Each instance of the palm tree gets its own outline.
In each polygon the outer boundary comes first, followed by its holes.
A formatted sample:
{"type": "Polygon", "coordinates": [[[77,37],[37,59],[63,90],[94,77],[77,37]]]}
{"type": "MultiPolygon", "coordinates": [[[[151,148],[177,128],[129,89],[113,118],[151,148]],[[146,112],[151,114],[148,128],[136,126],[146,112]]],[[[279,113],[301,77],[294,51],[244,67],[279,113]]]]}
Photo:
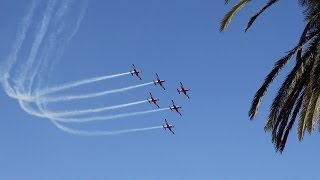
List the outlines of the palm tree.
{"type": "MultiPolygon", "coordinates": [[[[268,88],[279,72],[291,59],[296,59],[295,65],[286,77],[273,100],[264,130],[271,133],[273,142],[277,151],[281,152],[284,150],[288,136],[296,120],[298,120],[298,139],[302,141],[306,130],[311,134],[319,123],[320,113],[320,26],[320,1],[316,0],[298,0],[299,4],[305,9],[304,13],[306,25],[296,46],[291,49],[285,56],[275,62],[273,69],[266,77],[263,83],[254,96],[251,107],[249,111],[249,116],[251,120],[256,117],[260,103],[268,88]]],[[[220,31],[224,31],[236,13],[251,1],[249,0],[240,0],[224,17],[221,22],[220,31]]],[[[259,11],[250,18],[245,29],[246,32],[261,13],[279,1],[277,0],[269,0],[259,11]]],[[[231,0],[225,0],[227,5],[231,0]]]]}

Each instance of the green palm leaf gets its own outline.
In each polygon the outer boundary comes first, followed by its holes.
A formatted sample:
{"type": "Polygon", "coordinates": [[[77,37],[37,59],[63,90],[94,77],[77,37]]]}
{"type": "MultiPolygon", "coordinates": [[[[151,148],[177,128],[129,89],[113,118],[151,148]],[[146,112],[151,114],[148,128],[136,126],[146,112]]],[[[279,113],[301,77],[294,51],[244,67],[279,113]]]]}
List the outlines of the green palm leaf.
{"type": "MultiPolygon", "coordinates": [[[[227,13],[225,15],[220,24],[220,32],[225,31],[225,30],[233,18],[236,13],[244,7],[247,3],[251,1],[252,0],[242,0],[237,4],[227,13]]],[[[228,0],[226,1],[229,2],[228,0]]]]}
{"type": "Polygon", "coordinates": [[[276,62],[271,72],[267,75],[263,84],[256,93],[252,102],[251,108],[250,108],[249,112],[249,116],[251,120],[255,118],[256,115],[261,102],[262,98],[266,92],[269,86],[272,82],[279,72],[291,58],[295,53],[298,48],[298,46],[297,46],[287,53],[288,54],[276,62]]]}
{"type": "MultiPolygon", "coordinates": [[[[249,116],[251,120],[256,116],[263,97],[267,91],[269,86],[292,57],[295,56],[296,62],[294,66],[283,82],[278,91],[276,96],[273,100],[265,127],[265,131],[270,131],[272,136],[272,141],[275,146],[276,150],[282,152],[284,150],[287,140],[289,134],[296,121],[298,121],[297,128],[297,134],[300,141],[303,139],[306,129],[311,134],[318,125],[320,130],[320,0],[298,0],[300,4],[304,9],[303,13],[306,23],[297,45],[287,53],[287,55],[276,61],[272,70],[266,77],[263,83],[254,96],[249,112],[249,116]]],[[[239,0],[237,4],[229,11],[225,15],[220,23],[220,32],[224,31],[228,26],[234,17],[250,0],[239,0]]],[[[245,29],[245,33],[251,27],[258,17],[279,0],[268,0],[249,20],[245,29]]],[[[229,4],[232,0],[224,0],[225,4],[229,4]]]]}
{"type": "Polygon", "coordinates": [[[245,27],[245,32],[249,29],[258,16],[260,16],[260,14],[262,14],[265,10],[278,1],[279,0],[270,0],[269,2],[265,4],[266,5],[262,7],[255,15],[251,17],[248,23],[246,29],[245,27]]]}
{"type": "Polygon", "coordinates": [[[311,103],[308,110],[309,112],[306,121],[306,126],[309,133],[312,133],[317,122],[319,114],[320,103],[319,99],[320,95],[320,72],[320,62],[319,58],[316,58],[315,60],[315,64],[311,75],[312,83],[312,89],[313,95],[310,101],[311,103]]]}
{"type": "Polygon", "coordinates": [[[284,133],[281,137],[277,137],[279,138],[276,145],[276,150],[278,150],[282,153],[285,147],[286,143],[289,133],[291,130],[298,114],[300,110],[302,104],[303,98],[303,92],[299,99],[292,114],[289,122],[284,133]]]}
{"type": "MultiPolygon", "coordinates": [[[[298,125],[298,139],[301,141],[303,139],[306,128],[307,122],[308,117],[311,117],[311,115],[308,115],[312,112],[308,111],[312,109],[312,99],[314,95],[313,94],[314,81],[312,82],[311,83],[311,78],[309,78],[307,86],[303,97],[302,108],[298,125]]],[[[313,54],[316,52],[319,40],[320,40],[320,36],[318,35],[317,37],[313,39],[306,51],[302,59],[306,59],[311,60],[313,59],[313,54]]],[[[314,61],[312,61],[312,65],[314,65],[314,61]]]]}

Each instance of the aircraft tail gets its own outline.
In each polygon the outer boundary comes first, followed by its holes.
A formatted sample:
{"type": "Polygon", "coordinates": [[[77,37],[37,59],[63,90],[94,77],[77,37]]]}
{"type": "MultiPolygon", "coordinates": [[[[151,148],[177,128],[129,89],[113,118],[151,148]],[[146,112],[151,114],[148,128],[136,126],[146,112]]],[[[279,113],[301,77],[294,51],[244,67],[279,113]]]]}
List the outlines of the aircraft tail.
{"type": "Polygon", "coordinates": [[[177,90],[180,95],[180,92],[178,88],[177,90]]]}

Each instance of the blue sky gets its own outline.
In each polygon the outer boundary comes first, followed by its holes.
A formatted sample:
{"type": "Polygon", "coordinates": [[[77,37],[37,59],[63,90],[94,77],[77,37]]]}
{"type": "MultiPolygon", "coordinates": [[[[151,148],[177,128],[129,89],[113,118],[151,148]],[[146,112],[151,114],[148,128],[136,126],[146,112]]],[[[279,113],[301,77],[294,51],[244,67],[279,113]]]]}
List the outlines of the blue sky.
{"type": "MultiPolygon", "coordinates": [[[[182,117],[167,110],[159,112],[99,122],[81,123],[63,123],[66,127],[90,131],[106,131],[161,126],[165,118],[175,126],[176,136],[161,129],[109,136],[80,136],[61,131],[48,119],[30,115],[21,108],[17,99],[9,97],[4,89],[0,89],[0,124],[0,179],[14,180],[19,179],[90,179],[101,180],[150,179],[154,180],[167,179],[303,179],[315,179],[318,169],[316,164],[320,159],[313,155],[319,151],[318,132],[311,136],[306,136],[303,142],[298,142],[294,128],[283,154],[276,153],[271,142],[270,134],[264,132],[263,127],[270,103],[282,78],[289,68],[284,69],[265,97],[255,122],[250,122],[247,115],[252,97],[277,58],[282,57],[287,50],[294,46],[303,27],[302,11],[295,2],[282,1],[262,15],[247,33],[243,32],[248,19],[262,4],[252,2],[238,14],[225,33],[219,33],[219,23],[224,14],[231,6],[225,6],[223,1],[184,1],[178,0],[148,1],[144,0],[130,1],[123,0],[95,1],[44,1],[34,0],[35,9],[15,64],[10,70],[10,83],[16,85],[19,91],[34,94],[41,89],[84,79],[127,72],[131,69],[132,62],[142,71],[143,81],[129,75],[81,86],[53,94],[54,96],[76,94],[91,93],[130,86],[153,81],[156,72],[166,81],[166,91],[152,85],[106,96],[48,104],[47,108],[56,111],[76,110],[115,105],[148,99],[148,91],[160,98],[160,107],[169,107],[171,98],[182,107],[182,117]],[[54,4],[49,23],[41,41],[40,36],[41,23],[50,2],[54,4]],[[175,91],[181,80],[191,91],[189,100],[175,91]],[[57,11],[65,3],[69,4],[60,20],[57,11]],[[33,83],[27,78],[35,74],[33,83]],[[39,47],[35,47],[37,37],[40,42],[39,47]],[[28,60],[34,60],[33,64],[28,66],[28,60]],[[36,55],[32,59],[32,46],[36,55]]],[[[32,1],[7,1],[2,2],[0,14],[1,30],[0,56],[3,70],[13,48],[24,19],[32,7],[32,1]]],[[[156,107],[145,103],[134,106],[107,112],[110,115],[132,112],[152,110],[156,107]]],[[[97,115],[92,113],[88,117],[97,115]]]]}

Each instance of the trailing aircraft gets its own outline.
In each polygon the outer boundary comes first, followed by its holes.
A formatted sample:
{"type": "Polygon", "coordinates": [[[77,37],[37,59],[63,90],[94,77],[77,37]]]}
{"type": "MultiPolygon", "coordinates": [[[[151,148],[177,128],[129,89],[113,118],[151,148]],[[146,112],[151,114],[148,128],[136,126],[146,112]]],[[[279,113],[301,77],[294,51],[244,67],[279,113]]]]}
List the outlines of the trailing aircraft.
{"type": "Polygon", "coordinates": [[[151,105],[151,103],[155,104],[159,109],[161,107],[157,104],[157,100],[158,101],[160,100],[158,98],[154,98],[151,93],[152,92],[149,92],[150,96],[150,99],[149,97],[148,101],[151,105]]]}
{"type": "Polygon", "coordinates": [[[162,128],[166,129],[164,130],[169,129],[169,131],[170,131],[174,134],[175,134],[172,129],[173,127],[174,129],[174,126],[169,124],[168,123],[166,119],[165,120],[166,124],[162,126],[164,127],[162,128]]]}
{"type": "Polygon", "coordinates": [[[165,91],[165,86],[164,88],[163,84],[165,81],[166,80],[162,80],[160,79],[158,74],[156,73],[157,78],[158,79],[154,80],[154,84],[156,85],[159,84],[165,91]]]}
{"type": "Polygon", "coordinates": [[[169,106],[169,107],[171,111],[175,110],[176,112],[180,114],[181,117],[182,115],[179,111],[179,110],[181,107],[182,106],[175,105],[174,101],[172,99],[172,106],[169,106]]]}

